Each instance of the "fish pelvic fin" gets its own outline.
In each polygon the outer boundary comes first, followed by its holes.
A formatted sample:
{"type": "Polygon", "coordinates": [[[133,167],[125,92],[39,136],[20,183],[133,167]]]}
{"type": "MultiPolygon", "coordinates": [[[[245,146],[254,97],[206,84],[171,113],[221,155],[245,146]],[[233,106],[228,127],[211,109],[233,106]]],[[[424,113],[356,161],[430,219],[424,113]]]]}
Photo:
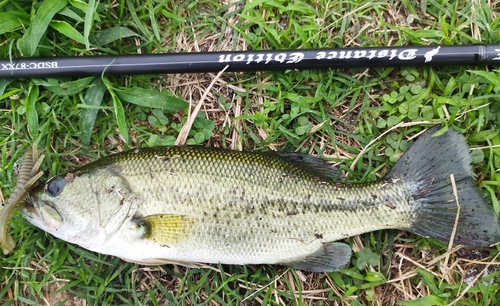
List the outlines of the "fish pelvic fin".
{"type": "Polygon", "coordinates": [[[389,174],[388,178],[402,180],[411,191],[413,204],[413,218],[412,227],[405,229],[420,235],[447,241],[451,239],[453,229],[455,225],[458,209],[450,175],[453,174],[460,207],[460,214],[453,243],[471,246],[489,246],[500,241],[500,225],[499,220],[492,206],[479,189],[472,175],[471,159],[468,146],[463,135],[449,129],[444,134],[432,137],[441,127],[437,126],[430,129],[420,137],[400,159],[389,174]]]}
{"type": "Polygon", "coordinates": [[[328,272],[337,271],[345,267],[349,263],[351,256],[351,248],[346,244],[338,242],[331,242],[320,245],[322,246],[314,253],[301,259],[281,263],[281,264],[292,267],[299,270],[305,270],[315,272],[328,272]]]}
{"type": "Polygon", "coordinates": [[[124,258],[121,259],[125,261],[141,265],[164,265],[168,264],[179,265],[191,268],[199,268],[199,264],[195,263],[196,262],[181,261],[165,258],[144,258],[140,260],[132,260],[124,258]]]}

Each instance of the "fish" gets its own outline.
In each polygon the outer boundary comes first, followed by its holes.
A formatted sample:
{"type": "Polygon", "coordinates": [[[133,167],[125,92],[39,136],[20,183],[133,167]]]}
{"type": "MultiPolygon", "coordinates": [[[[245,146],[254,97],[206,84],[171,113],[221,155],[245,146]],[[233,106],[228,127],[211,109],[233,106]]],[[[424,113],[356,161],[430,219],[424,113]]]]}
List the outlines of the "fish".
{"type": "Polygon", "coordinates": [[[398,229],[424,236],[474,247],[489,246],[500,241],[500,225],[497,215],[473,178],[470,151],[464,136],[450,128],[444,134],[432,137],[441,127],[437,126],[423,133],[401,157],[385,177],[378,182],[358,183],[343,182],[339,170],[317,156],[296,153],[246,152],[199,146],[180,146],[141,148],[111,155],[52,178],[33,189],[20,209],[23,216],[33,225],[63,240],[95,252],[119,257],[127,261],[147,265],[177,264],[189,267],[200,267],[200,263],[211,264],[275,264],[315,272],[332,272],[346,267],[350,262],[352,250],[343,240],[356,235],[383,229],[398,229]]]}

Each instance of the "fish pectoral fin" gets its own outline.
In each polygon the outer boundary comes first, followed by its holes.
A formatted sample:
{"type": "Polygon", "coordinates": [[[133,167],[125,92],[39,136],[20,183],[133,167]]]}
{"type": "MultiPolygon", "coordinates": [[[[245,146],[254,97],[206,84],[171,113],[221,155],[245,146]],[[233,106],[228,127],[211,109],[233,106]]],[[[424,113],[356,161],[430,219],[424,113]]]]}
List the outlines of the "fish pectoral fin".
{"type": "Polygon", "coordinates": [[[153,241],[157,243],[166,245],[178,243],[183,238],[189,235],[192,225],[192,218],[184,216],[167,214],[160,214],[156,215],[150,215],[142,218],[134,219],[133,222],[136,223],[142,234],[141,238],[153,241]]]}
{"type": "Polygon", "coordinates": [[[192,268],[199,268],[199,266],[194,262],[182,261],[164,258],[144,258],[140,260],[130,260],[125,258],[121,258],[125,261],[142,265],[161,265],[170,264],[179,265],[192,268]]]}
{"type": "Polygon", "coordinates": [[[299,270],[305,270],[315,272],[328,272],[337,271],[345,267],[349,263],[351,256],[351,248],[346,244],[338,242],[330,242],[324,244],[315,252],[299,260],[287,262],[283,262],[284,265],[292,267],[299,270]]]}

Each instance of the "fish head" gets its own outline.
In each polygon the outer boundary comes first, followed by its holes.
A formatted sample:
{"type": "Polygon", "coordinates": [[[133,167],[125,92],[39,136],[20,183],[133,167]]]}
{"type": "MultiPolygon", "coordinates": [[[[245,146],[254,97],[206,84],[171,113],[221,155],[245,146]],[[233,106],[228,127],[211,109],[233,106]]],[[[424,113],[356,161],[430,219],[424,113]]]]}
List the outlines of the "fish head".
{"type": "Polygon", "coordinates": [[[90,249],[103,244],[109,236],[116,232],[130,213],[132,200],[126,186],[120,177],[104,170],[95,172],[75,175],[57,176],[50,179],[45,183],[38,186],[28,194],[27,201],[21,205],[20,210],[24,217],[35,226],[65,241],[77,244],[90,249]]]}

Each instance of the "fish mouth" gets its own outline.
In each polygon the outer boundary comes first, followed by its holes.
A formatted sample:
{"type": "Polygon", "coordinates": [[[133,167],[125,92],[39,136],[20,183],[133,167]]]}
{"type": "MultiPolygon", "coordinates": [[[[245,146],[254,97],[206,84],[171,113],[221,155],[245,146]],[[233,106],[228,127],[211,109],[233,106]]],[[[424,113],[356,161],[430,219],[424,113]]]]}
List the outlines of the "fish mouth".
{"type": "Polygon", "coordinates": [[[25,218],[33,224],[39,227],[44,224],[42,215],[40,213],[38,197],[34,195],[29,193],[26,200],[19,203],[18,206],[19,210],[23,216],[25,218]]]}
{"type": "Polygon", "coordinates": [[[37,197],[35,193],[29,193],[27,196],[27,200],[19,203],[19,209],[24,218],[34,225],[46,231],[51,232],[58,229],[61,225],[63,221],[61,216],[59,212],[53,206],[42,200],[37,197]]]}
{"type": "Polygon", "coordinates": [[[26,200],[19,203],[18,205],[19,209],[24,216],[26,217],[25,213],[26,214],[37,214],[38,202],[38,195],[37,197],[38,192],[42,191],[43,189],[43,185],[38,185],[30,191],[28,192],[26,196],[26,200]]]}

